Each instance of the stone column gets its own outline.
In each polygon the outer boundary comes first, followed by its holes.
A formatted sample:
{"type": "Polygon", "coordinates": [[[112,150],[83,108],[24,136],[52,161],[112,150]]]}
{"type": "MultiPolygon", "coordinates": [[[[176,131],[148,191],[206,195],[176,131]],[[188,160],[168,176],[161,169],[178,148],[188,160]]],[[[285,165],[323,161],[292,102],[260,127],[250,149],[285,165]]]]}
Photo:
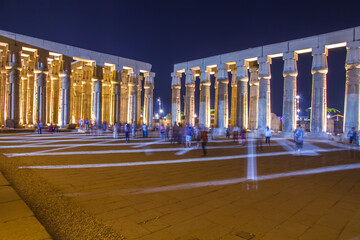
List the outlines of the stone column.
{"type": "Polygon", "coordinates": [[[6,48],[2,49],[0,49],[0,127],[5,124],[6,116],[5,118],[6,112],[6,104],[5,104],[7,97],[6,92],[7,90],[6,85],[7,79],[6,74],[6,59],[7,57],[6,48]]]}
{"type": "Polygon", "coordinates": [[[358,130],[360,129],[360,87],[359,89],[360,81],[360,41],[354,42],[347,42],[347,47],[346,66],[345,64],[346,72],[346,84],[345,95],[344,118],[344,133],[347,134],[349,130],[353,127],[358,130]]]}
{"type": "Polygon", "coordinates": [[[200,85],[200,99],[199,124],[202,128],[203,127],[209,128],[210,126],[211,119],[210,112],[210,89],[211,85],[210,76],[210,71],[207,70],[206,66],[204,66],[199,70],[201,70],[200,85]]]}
{"type": "Polygon", "coordinates": [[[137,90],[137,96],[136,119],[136,124],[139,125],[141,124],[141,105],[142,89],[142,84],[143,76],[139,74],[137,76],[137,83],[138,81],[137,90]]]}
{"type": "Polygon", "coordinates": [[[10,128],[14,128],[19,127],[20,119],[20,97],[19,93],[20,89],[20,81],[21,59],[21,54],[19,46],[10,46],[8,54],[8,64],[7,68],[9,69],[9,83],[8,87],[9,91],[8,100],[8,110],[6,122],[6,127],[10,128]]]}
{"type": "Polygon", "coordinates": [[[170,124],[174,125],[175,123],[179,124],[181,120],[181,97],[180,93],[181,87],[181,73],[179,73],[173,72],[172,74],[171,72],[172,80],[171,86],[172,90],[172,108],[171,112],[172,116],[172,123],[170,124]]]}
{"type": "Polygon", "coordinates": [[[288,134],[292,134],[296,127],[296,119],[297,111],[296,113],[297,107],[296,103],[297,89],[297,77],[298,73],[297,66],[297,62],[298,58],[297,53],[293,52],[288,52],[283,54],[284,66],[283,70],[284,84],[283,107],[283,112],[282,129],[283,133],[288,134]]]}
{"type": "Polygon", "coordinates": [[[47,79],[48,69],[48,65],[47,61],[48,53],[44,52],[45,53],[39,53],[38,51],[38,55],[36,61],[36,70],[35,72],[37,76],[37,97],[36,102],[37,116],[36,118],[38,123],[41,122],[44,126],[46,123],[46,100],[47,98],[46,93],[47,93],[46,89],[47,79]]]}
{"type": "Polygon", "coordinates": [[[247,129],[249,120],[248,115],[248,84],[249,80],[248,73],[248,62],[244,60],[241,60],[236,63],[237,67],[237,105],[237,114],[236,125],[245,129],[247,129]]]}
{"type": "Polygon", "coordinates": [[[154,81],[155,73],[151,72],[149,73],[145,73],[144,90],[144,103],[143,120],[144,124],[149,125],[147,126],[152,126],[153,114],[153,97],[154,81]]]}
{"type": "Polygon", "coordinates": [[[34,92],[35,87],[34,72],[35,63],[34,60],[34,56],[31,55],[29,58],[28,62],[27,71],[27,79],[28,77],[27,86],[27,90],[26,109],[26,122],[31,125],[34,124],[35,115],[33,109],[34,111],[34,97],[35,99],[34,92]]]}
{"type": "Polygon", "coordinates": [[[138,73],[131,73],[129,77],[128,88],[129,93],[128,112],[128,123],[132,124],[134,121],[136,124],[137,116],[137,100],[138,100],[137,96],[138,90],[137,92],[138,82],[138,73]]]}
{"type": "Polygon", "coordinates": [[[222,64],[218,64],[217,68],[218,70],[217,76],[218,88],[217,109],[217,126],[221,131],[228,127],[228,82],[229,84],[227,68],[222,64]]]}
{"type": "Polygon", "coordinates": [[[231,127],[233,127],[237,125],[237,94],[238,90],[237,85],[237,70],[236,68],[231,71],[232,75],[231,88],[232,95],[231,96],[231,120],[230,118],[231,127]]]}
{"type": "Polygon", "coordinates": [[[95,116],[94,122],[95,122],[97,126],[101,125],[102,123],[102,90],[103,72],[103,68],[99,66],[95,66],[93,72],[93,77],[92,79],[94,83],[94,89],[93,96],[94,94],[94,99],[93,103],[94,105],[93,110],[94,108],[94,113],[91,115],[95,116]]]}
{"type": "Polygon", "coordinates": [[[113,118],[114,123],[116,123],[120,122],[120,95],[121,91],[120,84],[121,79],[120,75],[121,73],[115,70],[114,69],[112,77],[113,95],[113,115],[112,120],[113,118]]]}
{"type": "Polygon", "coordinates": [[[249,121],[249,128],[252,130],[256,130],[258,126],[258,117],[259,97],[259,88],[258,69],[256,68],[251,68],[250,71],[250,83],[249,81],[250,87],[250,92],[249,121]]]}
{"type": "Polygon", "coordinates": [[[185,102],[185,125],[189,125],[194,126],[195,122],[194,116],[195,112],[195,94],[194,96],[195,88],[195,81],[194,76],[191,70],[187,70],[186,73],[185,85],[186,89],[185,102]]]}
{"type": "Polygon", "coordinates": [[[327,56],[327,50],[324,46],[319,48],[312,49],[313,60],[312,65],[312,73],[313,77],[312,84],[312,91],[311,114],[311,132],[315,134],[326,133],[327,115],[327,91],[326,86],[327,84],[326,75],[328,71],[327,56]]]}
{"type": "Polygon", "coordinates": [[[59,60],[53,60],[51,64],[50,74],[51,84],[50,103],[50,115],[49,113],[50,118],[50,122],[55,123],[53,124],[58,124],[58,119],[59,119],[58,115],[59,99],[59,90],[60,92],[59,85],[59,71],[60,69],[59,60]]]}
{"type": "Polygon", "coordinates": [[[26,117],[27,113],[26,112],[27,101],[26,103],[27,98],[27,94],[28,78],[27,74],[28,64],[28,58],[24,58],[23,61],[23,67],[21,73],[21,81],[20,88],[21,86],[20,101],[20,124],[25,125],[27,124],[26,117]]]}
{"type": "Polygon", "coordinates": [[[61,82],[61,99],[60,116],[61,114],[60,121],[61,127],[64,128],[69,124],[71,120],[70,117],[70,105],[71,107],[70,99],[71,93],[70,95],[71,87],[71,59],[63,56],[63,60],[60,63],[59,78],[60,76],[61,82]]]}
{"type": "Polygon", "coordinates": [[[121,99],[120,104],[121,111],[120,109],[120,121],[123,123],[127,123],[128,121],[128,117],[127,119],[128,113],[128,83],[128,75],[126,71],[124,69],[121,73],[121,79],[120,86],[121,90],[120,95],[121,99]]]}
{"type": "Polygon", "coordinates": [[[261,130],[265,130],[267,126],[271,127],[271,103],[270,86],[271,72],[270,70],[271,58],[267,56],[263,57],[259,57],[258,59],[259,67],[259,73],[258,71],[259,77],[259,104],[258,129],[261,130]]]}

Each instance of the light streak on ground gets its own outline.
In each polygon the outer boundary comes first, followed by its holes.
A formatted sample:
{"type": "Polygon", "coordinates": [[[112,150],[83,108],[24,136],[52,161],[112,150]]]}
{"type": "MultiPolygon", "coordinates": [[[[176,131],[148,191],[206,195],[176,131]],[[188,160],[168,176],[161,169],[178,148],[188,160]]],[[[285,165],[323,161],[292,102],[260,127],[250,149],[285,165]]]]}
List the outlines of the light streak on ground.
{"type": "Polygon", "coordinates": [[[247,179],[252,180],[256,180],[257,178],[257,171],[256,156],[254,146],[254,141],[248,141],[248,150],[247,167],[247,179]]]}
{"type": "MultiPolygon", "coordinates": [[[[106,194],[107,196],[114,195],[128,195],[145,194],[172,191],[191,189],[198,188],[220,186],[250,182],[247,178],[235,178],[231,179],[228,179],[211,181],[180,184],[149,188],[124,189],[108,192],[103,192],[91,193],[89,192],[71,193],[60,195],[62,196],[71,197],[75,197],[89,195],[95,195],[99,194],[101,195],[106,194]]],[[[288,177],[303,176],[315,174],[319,174],[331,172],[351,170],[360,169],[360,162],[355,164],[350,164],[324,167],[304,170],[290,172],[284,173],[280,173],[258,176],[256,181],[262,181],[283,178],[288,177]]]]}
{"type": "MultiPolygon", "coordinates": [[[[251,154],[245,154],[241,155],[224,156],[216,157],[209,157],[195,158],[172,160],[161,160],[155,161],[135,162],[115,163],[93,164],[85,164],[63,165],[54,165],[32,166],[20,166],[19,168],[47,169],[70,169],[93,168],[116,167],[138,166],[147,165],[172,164],[181,163],[197,162],[218,161],[247,158],[251,155],[251,154]]],[[[293,152],[273,152],[269,153],[252,154],[256,157],[265,157],[286,155],[293,154],[293,152]]],[[[140,151],[147,152],[163,152],[166,150],[175,151],[179,151],[179,148],[167,148],[165,149],[143,149],[140,151]]],[[[58,152],[54,153],[43,153],[39,155],[61,155],[59,154],[68,155],[73,155],[77,152],[58,152]]],[[[335,149],[320,149],[316,152],[329,152],[347,150],[343,148],[337,148],[335,149]]],[[[110,151],[110,153],[115,153],[119,152],[123,153],[137,150],[119,150],[117,151],[110,151]]],[[[95,154],[105,154],[101,151],[96,151],[95,154]]],[[[86,154],[91,154],[91,152],[86,152],[86,154]]],[[[23,154],[23,156],[28,156],[28,154],[23,154]]],[[[109,153],[109,151],[104,151],[104,152],[109,153]]],[[[224,148],[223,146],[218,148],[224,148]]],[[[85,154],[82,151],[81,154],[85,154]]],[[[306,152],[306,150],[302,152],[306,152]]]]}

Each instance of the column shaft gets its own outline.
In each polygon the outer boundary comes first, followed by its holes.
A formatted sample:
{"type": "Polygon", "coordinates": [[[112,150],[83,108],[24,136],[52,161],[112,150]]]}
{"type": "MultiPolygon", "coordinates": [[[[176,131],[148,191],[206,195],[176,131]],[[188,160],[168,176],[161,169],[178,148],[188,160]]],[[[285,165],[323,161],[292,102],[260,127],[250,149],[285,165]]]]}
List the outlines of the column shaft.
{"type": "Polygon", "coordinates": [[[9,64],[10,70],[9,70],[8,99],[8,110],[7,114],[6,127],[14,128],[15,127],[19,127],[20,121],[20,79],[21,59],[21,55],[20,51],[17,50],[9,52],[9,64]]]}
{"type": "Polygon", "coordinates": [[[258,126],[258,119],[259,99],[259,85],[258,74],[258,70],[254,68],[253,68],[251,69],[250,70],[250,79],[251,77],[250,84],[250,92],[249,121],[249,128],[252,130],[256,130],[258,126]]]}
{"type": "Polygon", "coordinates": [[[188,125],[194,126],[195,122],[194,116],[195,112],[195,80],[191,71],[192,70],[187,70],[186,73],[185,88],[186,86],[185,103],[185,124],[188,125]]]}
{"type": "Polygon", "coordinates": [[[270,83],[271,75],[270,70],[271,58],[269,57],[260,57],[258,58],[259,68],[259,104],[258,129],[263,130],[265,130],[267,126],[271,127],[271,106],[270,83]]]}
{"type": "Polygon", "coordinates": [[[234,70],[232,72],[231,90],[231,117],[230,121],[231,123],[231,127],[233,127],[237,125],[237,94],[238,90],[237,85],[237,77],[236,79],[237,72],[238,71],[234,70]]]}
{"type": "Polygon", "coordinates": [[[248,73],[248,64],[249,63],[244,60],[242,60],[237,63],[237,111],[236,109],[237,113],[236,125],[247,130],[249,121],[248,112],[248,84],[249,80],[248,73]]]}
{"type": "Polygon", "coordinates": [[[228,127],[228,82],[229,84],[227,69],[221,64],[222,65],[218,65],[218,74],[217,78],[218,84],[218,89],[217,108],[217,127],[221,130],[228,127]]]}
{"type": "Polygon", "coordinates": [[[210,90],[211,84],[209,71],[207,71],[206,67],[201,68],[200,87],[200,102],[199,107],[200,105],[199,116],[199,124],[201,127],[205,127],[209,128],[210,126],[211,119],[210,112],[210,90]]]}
{"type": "Polygon", "coordinates": [[[181,100],[180,91],[181,87],[180,82],[181,77],[179,74],[175,73],[171,73],[172,78],[172,82],[171,86],[172,90],[172,108],[171,110],[172,120],[171,124],[174,125],[175,123],[179,124],[181,120],[181,100]]]}

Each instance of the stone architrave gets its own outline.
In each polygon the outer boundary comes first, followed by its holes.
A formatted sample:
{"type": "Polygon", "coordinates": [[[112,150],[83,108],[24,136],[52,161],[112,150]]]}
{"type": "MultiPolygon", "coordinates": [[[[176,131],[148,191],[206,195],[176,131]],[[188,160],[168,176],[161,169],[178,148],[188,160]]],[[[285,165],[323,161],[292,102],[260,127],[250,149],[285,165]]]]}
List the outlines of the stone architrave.
{"type": "Polygon", "coordinates": [[[312,90],[311,113],[311,132],[315,134],[319,134],[327,132],[326,131],[327,117],[327,82],[326,75],[328,71],[327,54],[327,49],[324,47],[320,47],[318,48],[314,48],[312,51],[313,58],[311,71],[313,76],[312,83],[312,90]]]}
{"type": "Polygon", "coordinates": [[[172,81],[171,85],[172,91],[172,125],[176,124],[175,123],[179,124],[181,120],[181,98],[180,94],[181,86],[181,73],[179,73],[173,72],[172,74],[171,72],[172,81]]]}
{"type": "Polygon", "coordinates": [[[60,110],[61,108],[60,115],[60,123],[62,128],[65,128],[70,122],[70,114],[71,84],[71,78],[70,80],[71,72],[71,59],[63,56],[63,58],[60,64],[59,76],[61,80],[61,97],[60,110]]]}
{"type": "Polygon", "coordinates": [[[95,122],[97,126],[100,126],[102,123],[102,90],[103,72],[103,68],[100,66],[94,66],[92,81],[94,81],[94,89],[93,87],[94,93],[94,102],[93,100],[94,108],[93,106],[94,111],[93,116],[95,116],[94,122],[95,122]]]}
{"type": "Polygon", "coordinates": [[[248,84],[249,80],[248,71],[248,62],[244,60],[241,60],[236,63],[237,67],[237,72],[236,76],[237,80],[237,100],[236,107],[237,105],[236,112],[237,117],[236,120],[236,125],[245,129],[249,128],[248,127],[249,122],[248,113],[248,84]]]}
{"type": "Polygon", "coordinates": [[[228,127],[228,84],[229,82],[227,69],[224,64],[218,64],[217,69],[218,67],[217,80],[218,84],[218,88],[217,109],[217,128],[219,128],[221,132],[222,131],[226,128],[228,127]]]}
{"type": "Polygon", "coordinates": [[[37,91],[36,105],[37,115],[36,120],[37,118],[37,123],[42,123],[44,126],[46,123],[46,100],[47,98],[46,93],[47,95],[46,86],[47,82],[48,66],[47,60],[48,54],[48,52],[39,52],[37,53],[36,66],[35,65],[36,69],[35,71],[37,80],[37,91]]]}
{"type": "Polygon", "coordinates": [[[258,117],[259,97],[259,88],[258,69],[256,68],[250,68],[250,83],[249,81],[250,89],[250,95],[249,114],[249,128],[252,130],[256,130],[258,125],[258,117]]]}
{"type": "Polygon", "coordinates": [[[349,130],[353,127],[358,130],[360,129],[360,69],[360,41],[354,42],[347,42],[347,47],[346,66],[345,64],[346,72],[346,83],[345,96],[344,119],[344,133],[347,134],[349,130]]]}
{"type": "Polygon", "coordinates": [[[237,85],[237,70],[236,68],[231,71],[232,75],[231,86],[231,112],[230,117],[231,115],[230,124],[231,122],[231,127],[233,127],[237,125],[237,94],[238,90],[237,85]]]}
{"type": "Polygon", "coordinates": [[[201,72],[200,81],[200,102],[199,107],[200,105],[199,116],[199,124],[202,128],[203,127],[209,128],[211,119],[210,116],[210,90],[211,84],[210,77],[210,73],[207,69],[206,66],[204,66],[200,68],[201,72]]]}
{"type": "Polygon", "coordinates": [[[5,126],[9,128],[14,128],[19,127],[20,119],[20,82],[21,60],[21,50],[20,46],[9,45],[8,58],[8,64],[7,68],[9,69],[8,77],[9,81],[8,88],[8,108],[7,117],[6,121],[5,126]]]}
{"type": "Polygon", "coordinates": [[[144,85],[144,100],[143,119],[143,123],[149,126],[152,126],[153,114],[153,99],[154,81],[155,73],[151,72],[148,72],[144,74],[145,78],[144,85]]]}
{"type": "Polygon", "coordinates": [[[186,86],[185,103],[185,125],[187,125],[194,126],[195,122],[194,113],[195,115],[195,79],[192,71],[190,69],[186,71],[185,88],[186,86]]]}
{"type": "Polygon", "coordinates": [[[258,59],[259,69],[258,73],[259,81],[259,101],[258,124],[258,129],[261,130],[265,130],[267,126],[271,128],[271,96],[270,89],[271,69],[270,71],[271,58],[267,56],[263,56],[265,57],[259,57],[258,59]]]}
{"type": "Polygon", "coordinates": [[[297,66],[297,61],[298,57],[296,52],[288,52],[283,54],[284,66],[283,70],[284,84],[283,106],[283,110],[282,131],[285,133],[292,134],[296,127],[296,123],[297,107],[296,103],[297,89],[297,77],[298,73],[297,66]]]}

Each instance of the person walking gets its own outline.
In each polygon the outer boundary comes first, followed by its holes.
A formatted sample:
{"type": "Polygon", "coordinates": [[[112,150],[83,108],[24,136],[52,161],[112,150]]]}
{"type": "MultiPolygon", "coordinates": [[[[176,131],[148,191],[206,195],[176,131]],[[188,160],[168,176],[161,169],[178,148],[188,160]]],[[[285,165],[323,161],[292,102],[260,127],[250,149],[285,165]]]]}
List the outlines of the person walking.
{"type": "Polygon", "coordinates": [[[193,133],[193,129],[192,126],[188,125],[186,129],[186,139],[185,137],[186,144],[185,142],[185,147],[191,147],[191,142],[193,133]]]}
{"type": "Polygon", "coordinates": [[[165,137],[165,129],[164,125],[161,125],[160,130],[160,135],[161,139],[164,139],[165,137]]]}
{"type": "Polygon", "coordinates": [[[126,124],[124,128],[125,134],[125,140],[127,144],[129,141],[130,129],[130,125],[128,124],[126,124]]]}
{"type": "Polygon", "coordinates": [[[303,129],[302,128],[300,124],[299,124],[295,131],[294,136],[294,140],[296,144],[298,153],[302,153],[301,152],[303,148],[303,146],[304,134],[305,134],[303,129]]]}
{"type": "Polygon", "coordinates": [[[265,131],[266,145],[267,143],[270,147],[270,139],[272,135],[271,129],[269,129],[268,125],[265,131]]]}
{"type": "Polygon", "coordinates": [[[42,123],[40,122],[39,121],[37,126],[38,128],[38,134],[42,134],[42,123]]]}
{"type": "Polygon", "coordinates": [[[203,127],[200,135],[201,143],[201,144],[203,152],[203,156],[206,156],[207,154],[206,145],[208,141],[208,135],[207,137],[208,131],[207,133],[205,126],[204,129],[203,127]]]}
{"type": "Polygon", "coordinates": [[[357,133],[355,129],[355,127],[353,127],[349,130],[348,134],[349,140],[350,145],[351,145],[355,144],[356,146],[356,139],[357,133]]]}

